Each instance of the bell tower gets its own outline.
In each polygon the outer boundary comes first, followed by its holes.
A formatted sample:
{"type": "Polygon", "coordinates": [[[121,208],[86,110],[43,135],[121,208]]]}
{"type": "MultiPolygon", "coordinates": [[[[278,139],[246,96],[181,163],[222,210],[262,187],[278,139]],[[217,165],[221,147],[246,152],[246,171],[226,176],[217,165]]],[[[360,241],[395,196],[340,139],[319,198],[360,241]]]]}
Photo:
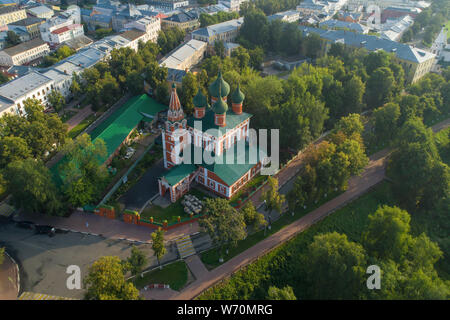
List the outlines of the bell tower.
{"type": "Polygon", "coordinates": [[[162,135],[164,162],[164,167],[167,169],[172,167],[181,163],[180,154],[185,144],[189,143],[189,133],[187,129],[187,123],[177,92],[175,83],[173,83],[171,93],[168,113],[167,114],[167,119],[162,135]]]}

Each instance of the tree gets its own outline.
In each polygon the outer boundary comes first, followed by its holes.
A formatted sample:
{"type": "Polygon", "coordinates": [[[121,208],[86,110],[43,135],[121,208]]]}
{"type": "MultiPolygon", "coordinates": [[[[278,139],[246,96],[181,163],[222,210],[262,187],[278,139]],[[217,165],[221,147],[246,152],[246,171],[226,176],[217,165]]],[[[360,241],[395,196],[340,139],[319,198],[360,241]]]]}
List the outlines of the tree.
{"type": "Polygon", "coordinates": [[[366,85],[366,97],[367,105],[371,108],[376,108],[386,103],[391,99],[395,85],[396,84],[393,72],[387,67],[380,67],[373,72],[370,77],[366,85]]]}
{"type": "Polygon", "coordinates": [[[313,241],[308,247],[307,253],[303,257],[303,261],[307,266],[305,269],[306,275],[310,283],[311,296],[316,299],[356,299],[361,297],[361,288],[365,287],[364,280],[366,265],[366,255],[363,247],[359,244],[348,240],[347,236],[334,232],[332,233],[320,234],[315,236],[313,241]]]}
{"type": "Polygon", "coordinates": [[[192,114],[194,110],[193,99],[196,94],[197,94],[198,88],[196,76],[193,73],[189,72],[183,77],[182,82],[182,87],[181,102],[183,106],[183,107],[187,114],[192,114]]]}
{"type": "Polygon", "coordinates": [[[226,244],[233,246],[236,246],[238,241],[244,239],[246,236],[245,226],[246,227],[243,214],[232,207],[226,199],[217,198],[213,199],[207,199],[202,210],[207,214],[198,221],[200,225],[210,236],[214,245],[218,246],[220,256],[223,248],[226,244]]]}
{"type": "Polygon", "coordinates": [[[372,256],[381,259],[391,259],[395,261],[400,261],[406,254],[412,239],[409,233],[410,229],[410,217],[408,212],[397,207],[382,206],[376,211],[369,215],[369,225],[366,232],[365,231],[362,237],[362,242],[368,253],[372,256]]]}
{"type": "Polygon", "coordinates": [[[131,272],[134,276],[141,272],[144,266],[146,265],[147,261],[145,254],[134,245],[133,244],[131,252],[131,256],[127,259],[128,264],[130,265],[131,272]]]}
{"type": "Polygon", "coordinates": [[[7,31],[6,44],[7,42],[8,46],[14,46],[20,43],[21,43],[20,37],[13,31],[7,31]]]}
{"type": "Polygon", "coordinates": [[[77,137],[75,141],[71,141],[64,147],[64,153],[67,160],[59,167],[60,175],[63,179],[63,187],[64,193],[71,205],[75,207],[85,205],[94,200],[102,192],[106,179],[106,171],[105,167],[102,163],[106,157],[107,153],[105,142],[101,139],[96,139],[93,144],[88,134],[84,134],[77,137]]]}
{"type": "Polygon", "coordinates": [[[269,175],[268,180],[268,188],[264,191],[263,191],[261,196],[261,200],[263,200],[266,205],[266,209],[269,210],[269,216],[273,209],[274,210],[276,211],[280,214],[282,214],[282,206],[286,199],[285,200],[285,195],[280,194],[278,191],[278,180],[275,178],[269,175]]]}
{"type": "Polygon", "coordinates": [[[214,51],[216,55],[223,59],[225,56],[225,46],[223,41],[221,40],[216,40],[214,43],[214,51]]]}
{"type": "Polygon", "coordinates": [[[86,299],[91,300],[139,300],[139,292],[131,282],[127,282],[124,277],[125,269],[119,258],[114,256],[104,256],[97,260],[93,264],[89,269],[89,273],[84,282],[87,288],[86,299]]]}
{"type": "Polygon", "coordinates": [[[0,139],[0,168],[4,167],[10,163],[16,161],[26,159],[31,157],[31,151],[28,146],[26,142],[23,138],[14,136],[6,136],[0,139]]]}
{"type": "Polygon", "coordinates": [[[73,97],[77,99],[80,95],[82,91],[82,88],[78,80],[74,78],[73,77],[72,82],[70,88],[70,92],[72,93],[73,97]]]}
{"type": "Polygon", "coordinates": [[[143,80],[139,72],[137,71],[132,71],[127,77],[126,81],[126,85],[128,89],[133,95],[137,95],[143,93],[144,89],[144,85],[143,80]]]}
{"type": "Polygon", "coordinates": [[[306,37],[304,41],[304,45],[303,49],[304,53],[307,57],[313,58],[317,58],[320,54],[322,45],[322,41],[319,35],[315,33],[312,33],[306,37]]]}
{"type": "Polygon", "coordinates": [[[268,290],[268,294],[267,299],[270,300],[297,300],[295,295],[291,286],[287,286],[281,289],[278,288],[274,286],[270,286],[268,290]]]}
{"type": "Polygon", "coordinates": [[[162,258],[165,254],[166,253],[166,249],[164,245],[164,232],[160,227],[159,229],[151,234],[152,240],[152,248],[157,258],[157,259],[161,269],[162,267],[160,263],[160,262],[162,258]]]}
{"type": "Polygon", "coordinates": [[[398,131],[398,122],[400,115],[400,108],[398,104],[394,103],[387,103],[387,104],[374,110],[372,119],[372,123],[377,141],[382,142],[389,142],[393,140],[396,135],[398,131]]]}
{"type": "Polygon", "coordinates": [[[256,209],[251,201],[248,201],[245,206],[241,209],[243,214],[245,223],[247,227],[251,227],[252,231],[257,231],[263,226],[267,224],[267,222],[265,219],[264,215],[256,211],[256,209]]]}
{"type": "Polygon", "coordinates": [[[356,135],[360,135],[364,132],[364,127],[361,121],[361,118],[359,114],[351,114],[347,116],[340,119],[336,124],[334,128],[334,131],[342,131],[346,136],[350,138],[356,134],[356,135]]]}
{"type": "Polygon", "coordinates": [[[5,168],[4,177],[7,182],[7,190],[12,194],[12,202],[15,207],[35,213],[46,213],[50,215],[62,215],[65,213],[62,209],[62,204],[60,200],[58,191],[52,180],[49,170],[40,160],[29,159],[19,160],[11,163],[5,168]]]}
{"type": "Polygon", "coordinates": [[[48,97],[48,101],[51,106],[58,112],[62,110],[64,114],[64,107],[66,102],[64,97],[59,90],[53,90],[49,93],[48,97]]]}

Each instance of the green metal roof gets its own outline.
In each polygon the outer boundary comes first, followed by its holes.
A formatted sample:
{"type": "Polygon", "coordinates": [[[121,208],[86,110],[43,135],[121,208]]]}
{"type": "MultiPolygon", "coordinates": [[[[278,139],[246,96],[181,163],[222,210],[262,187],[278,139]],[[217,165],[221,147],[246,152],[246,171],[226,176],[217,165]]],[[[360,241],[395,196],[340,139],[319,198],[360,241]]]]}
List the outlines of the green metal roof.
{"type": "Polygon", "coordinates": [[[180,165],[173,167],[162,176],[169,184],[169,185],[173,186],[187,177],[192,173],[197,170],[196,166],[192,164],[180,164],[180,165]]]}
{"type": "Polygon", "coordinates": [[[240,86],[239,83],[236,89],[232,94],[231,99],[232,97],[232,102],[238,104],[242,103],[244,101],[245,97],[244,93],[240,90],[240,86]]]}
{"type": "Polygon", "coordinates": [[[225,134],[227,130],[233,129],[239,124],[244,121],[252,117],[252,115],[248,113],[243,112],[242,114],[235,114],[232,110],[228,110],[226,114],[226,126],[220,127],[215,124],[214,119],[215,113],[211,109],[207,109],[205,115],[202,119],[196,119],[195,117],[191,117],[187,119],[187,125],[193,128],[195,127],[194,124],[195,121],[202,121],[202,131],[204,132],[210,129],[217,129],[215,130],[211,130],[211,134],[216,137],[219,137],[225,134]]]}
{"type": "MultiPolygon", "coordinates": [[[[238,180],[254,166],[260,161],[262,156],[258,147],[249,145],[248,142],[245,142],[245,152],[241,152],[240,151],[235,143],[233,151],[234,153],[234,157],[230,163],[227,163],[227,155],[230,149],[226,151],[220,156],[210,155],[215,158],[214,164],[208,164],[203,161],[199,164],[181,164],[170,169],[163,177],[173,186],[185,178],[199,167],[202,167],[217,175],[224,183],[230,186],[238,180]],[[250,157],[250,153],[257,156],[253,158],[250,157]]],[[[191,163],[194,163],[194,156],[195,152],[202,152],[202,156],[205,149],[191,145],[191,163]]]]}
{"type": "Polygon", "coordinates": [[[226,113],[228,109],[228,105],[227,104],[223,99],[220,98],[213,104],[212,109],[214,113],[222,115],[222,114],[226,113]]]}
{"type": "Polygon", "coordinates": [[[214,161],[214,163],[210,165],[202,165],[208,170],[212,172],[222,179],[229,187],[238,180],[261,160],[259,147],[255,146],[250,146],[247,142],[245,145],[245,152],[240,152],[235,144],[234,147],[234,158],[233,163],[229,164],[225,164],[227,158],[227,154],[230,150],[225,151],[220,157],[223,161],[214,161]],[[253,154],[257,155],[255,159],[250,159],[249,154],[253,154]],[[251,161],[249,160],[257,160],[255,161],[251,161]]]}
{"type": "MultiPolygon", "coordinates": [[[[145,94],[144,94],[130,99],[90,133],[91,138],[93,142],[97,139],[104,139],[107,149],[107,156],[98,160],[102,163],[105,162],[118,148],[133,129],[138,125],[140,121],[155,117],[158,112],[165,110],[168,107],[160,104],[145,94]]],[[[60,161],[55,164],[51,169],[55,181],[59,186],[63,181],[59,169],[60,166],[67,161],[64,156],[60,161]]]]}
{"type": "Polygon", "coordinates": [[[209,87],[209,92],[212,97],[214,97],[218,98],[219,96],[223,98],[227,96],[230,92],[230,87],[228,83],[223,79],[220,69],[218,75],[216,79],[209,87]]]}
{"type": "Polygon", "coordinates": [[[203,94],[200,88],[199,89],[196,95],[193,99],[193,103],[195,107],[200,108],[208,107],[207,106],[208,104],[207,99],[203,94]]]}
{"type": "Polygon", "coordinates": [[[143,95],[134,97],[127,101],[119,111],[118,116],[115,116],[113,121],[108,124],[108,126],[102,126],[102,131],[98,128],[90,134],[93,142],[97,139],[102,139],[105,141],[107,149],[107,157],[100,160],[104,162],[112,155],[123,142],[133,129],[146,117],[154,117],[159,112],[167,109],[167,107],[157,103],[156,101],[144,94],[143,95]]]}

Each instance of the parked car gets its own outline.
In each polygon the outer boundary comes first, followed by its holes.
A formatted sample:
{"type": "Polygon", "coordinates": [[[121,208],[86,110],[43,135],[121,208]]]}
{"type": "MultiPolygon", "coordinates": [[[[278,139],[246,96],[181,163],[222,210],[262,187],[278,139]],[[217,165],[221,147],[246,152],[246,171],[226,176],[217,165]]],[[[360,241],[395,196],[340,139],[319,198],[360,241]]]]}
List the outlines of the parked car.
{"type": "Polygon", "coordinates": [[[127,147],[126,155],[123,157],[126,159],[130,159],[134,154],[136,150],[134,148],[130,147],[128,149],[127,147]]]}
{"type": "Polygon", "coordinates": [[[54,235],[56,231],[56,230],[53,226],[47,225],[36,225],[35,228],[37,234],[46,234],[50,236],[50,237],[54,235]]]}
{"type": "Polygon", "coordinates": [[[29,221],[19,221],[15,223],[17,224],[16,225],[21,228],[30,229],[34,229],[35,227],[33,222],[29,221]]]}

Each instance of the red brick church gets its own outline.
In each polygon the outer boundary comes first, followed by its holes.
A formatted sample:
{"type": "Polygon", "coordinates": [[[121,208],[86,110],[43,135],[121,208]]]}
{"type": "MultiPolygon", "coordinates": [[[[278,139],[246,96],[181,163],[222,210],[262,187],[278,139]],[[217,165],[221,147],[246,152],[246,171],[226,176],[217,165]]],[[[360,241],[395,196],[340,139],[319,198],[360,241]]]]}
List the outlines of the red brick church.
{"type": "Polygon", "coordinates": [[[250,180],[260,172],[262,163],[266,158],[256,145],[252,145],[249,140],[249,126],[251,114],[243,112],[243,104],[245,97],[238,86],[229,99],[230,87],[219,72],[217,79],[209,86],[210,104],[200,89],[193,100],[195,111],[192,117],[186,118],[177,93],[175,85],[172,86],[169,108],[165,125],[162,136],[164,155],[164,167],[169,170],[159,178],[159,190],[161,197],[169,193],[171,202],[175,202],[189,191],[191,184],[195,181],[219,196],[229,199],[250,180]],[[206,153],[214,157],[215,161],[208,161],[197,155],[206,153]],[[190,153],[183,154],[187,149],[190,153]]]}

